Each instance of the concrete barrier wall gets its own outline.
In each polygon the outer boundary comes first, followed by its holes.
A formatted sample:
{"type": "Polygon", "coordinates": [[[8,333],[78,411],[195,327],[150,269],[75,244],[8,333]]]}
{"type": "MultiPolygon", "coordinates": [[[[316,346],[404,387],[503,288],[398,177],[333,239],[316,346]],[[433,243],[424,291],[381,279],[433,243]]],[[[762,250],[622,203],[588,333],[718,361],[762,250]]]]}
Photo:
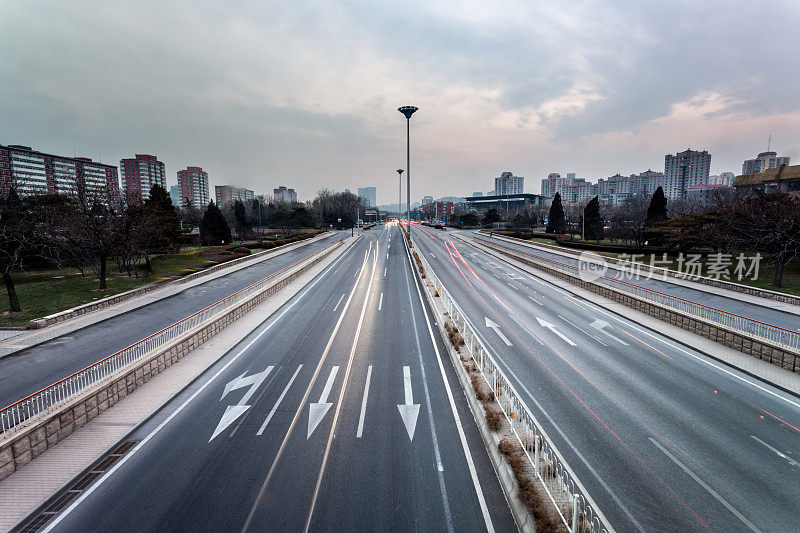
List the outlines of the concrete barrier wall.
{"type": "Polygon", "coordinates": [[[195,330],[188,333],[150,356],[146,359],[87,390],[67,404],[53,410],[50,414],[24,423],[29,425],[0,438],[0,480],[5,478],[78,429],[158,374],[207,341],[287,285],[340,246],[343,241],[339,241],[338,246],[333,246],[328,250],[304,264],[231,310],[195,330]]]}
{"type": "Polygon", "coordinates": [[[587,281],[559,270],[545,266],[481,240],[480,244],[509,256],[520,262],[541,270],[557,278],[561,279],[613,301],[649,315],[693,333],[697,334],[726,346],[776,365],[793,372],[800,372],[800,355],[767,342],[752,338],[720,325],[703,320],[637,297],[628,293],[614,290],[607,286],[587,281]]]}

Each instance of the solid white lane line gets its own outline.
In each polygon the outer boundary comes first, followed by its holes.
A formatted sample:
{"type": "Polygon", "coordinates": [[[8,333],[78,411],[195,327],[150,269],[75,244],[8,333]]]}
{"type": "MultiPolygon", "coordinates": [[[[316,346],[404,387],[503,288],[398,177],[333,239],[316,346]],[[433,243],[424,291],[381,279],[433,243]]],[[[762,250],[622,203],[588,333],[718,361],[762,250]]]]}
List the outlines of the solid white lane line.
{"type": "Polygon", "coordinates": [[[760,533],[760,530],[754,525],[736,509],[716,492],[665,448],[653,437],[648,437],[648,439],[675,463],[699,484],[725,507],[744,524],[750,529],[755,532],[760,533]]]}
{"type": "Polygon", "coordinates": [[[345,293],[342,293],[342,294],[333,310],[333,312],[337,311],[338,308],[341,302],[345,295],[345,293]]]}
{"type": "Polygon", "coordinates": [[[378,259],[377,246],[372,264],[372,268],[368,278],[370,282],[367,285],[367,290],[359,319],[353,339],[352,347],[349,356],[337,402],[325,449],[323,455],[319,473],[313,494],[307,519],[304,530],[305,533],[309,531],[326,466],[342,407],[357,346],[367,309],[376,267],[378,259]]]}
{"type": "MultiPolygon", "coordinates": [[[[428,315],[425,311],[425,305],[418,280],[416,276],[412,276],[418,297],[423,310],[423,314],[436,357],[441,377],[443,381],[451,410],[468,467],[487,531],[491,533],[495,531],[473,460],[457,410],[452,391],[447,379],[443,363],[428,315]]],[[[418,351],[429,412],[430,424],[433,429],[433,418],[430,414],[430,401],[421,351],[418,344],[418,351]]],[[[410,253],[406,247],[406,253],[409,267],[413,269],[413,265],[410,253]]],[[[413,322],[416,328],[416,321],[412,312],[413,322]]],[[[419,335],[414,336],[419,344],[419,335]]],[[[453,524],[448,524],[451,528],[453,524]]]]}
{"type": "Polygon", "coordinates": [[[378,311],[380,311],[382,309],[383,295],[384,293],[382,292],[380,296],[380,298],[378,307],[378,311]]]}
{"type": "Polygon", "coordinates": [[[363,429],[365,418],[366,409],[370,384],[371,378],[372,369],[372,365],[369,365],[368,368],[363,398],[361,408],[356,438],[361,438],[363,433],[363,429]]]}
{"type": "Polygon", "coordinates": [[[787,461],[793,466],[800,466],[800,463],[799,463],[778,450],[754,435],[751,435],[751,439],[752,438],[764,446],[772,451],[776,454],[783,459],[787,461]]]}
{"type": "Polygon", "coordinates": [[[592,338],[604,346],[609,346],[597,337],[586,331],[561,315],[557,314],[558,317],[586,335],[592,338]]]}
{"type": "Polygon", "coordinates": [[[265,429],[279,407],[284,398],[292,384],[302,368],[303,364],[300,364],[279,397],[271,410],[262,425],[257,432],[257,435],[262,435],[265,429]]]}
{"type": "Polygon", "coordinates": [[[280,314],[243,348],[224,365],[207,381],[174,411],[138,444],[118,461],[107,472],[91,485],[67,508],[45,527],[45,532],[51,531],[72,511],[101,485],[108,478],[143,447],[190,403],[199,395],[266,333],[290,310],[320,281],[329,273],[336,269],[332,268],[354,248],[350,248],[332,263],[310,284],[300,296],[295,298],[280,314]]]}

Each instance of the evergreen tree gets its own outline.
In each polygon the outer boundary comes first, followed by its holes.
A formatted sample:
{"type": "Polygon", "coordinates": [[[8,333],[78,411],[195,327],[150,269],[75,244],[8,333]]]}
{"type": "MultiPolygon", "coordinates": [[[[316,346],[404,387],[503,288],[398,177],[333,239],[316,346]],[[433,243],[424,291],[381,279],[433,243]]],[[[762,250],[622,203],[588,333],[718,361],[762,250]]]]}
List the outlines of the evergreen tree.
{"type": "Polygon", "coordinates": [[[492,208],[487,211],[484,218],[484,224],[488,226],[492,225],[493,223],[502,221],[502,219],[495,208],[492,208]]]}
{"type": "Polygon", "coordinates": [[[236,231],[239,238],[243,239],[248,237],[252,231],[252,227],[247,218],[246,210],[244,205],[240,200],[236,200],[234,204],[234,215],[236,231]]]}
{"type": "Polygon", "coordinates": [[[155,229],[158,234],[154,239],[154,251],[176,250],[179,245],[181,232],[180,223],[175,207],[167,190],[159,185],[155,184],[151,189],[149,198],[144,202],[145,214],[153,223],[147,226],[155,229]]]}
{"type": "Polygon", "coordinates": [[[595,196],[586,206],[584,210],[584,240],[600,240],[604,238],[604,222],[601,216],[598,196],[595,196]]]}
{"type": "Polygon", "coordinates": [[[557,192],[553,200],[550,208],[546,230],[547,233],[562,234],[566,232],[566,219],[560,193],[557,192]]]}
{"type": "Polygon", "coordinates": [[[207,208],[200,224],[200,233],[202,242],[207,245],[219,245],[231,242],[231,231],[228,224],[219,208],[211,201],[207,208]]]}
{"type": "Polygon", "coordinates": [[[653,194],[649,205],[644,223],[645,232],[644,235],[649,245],[663,246],[666,241],[664,233],[661,229],[652,229],[660,223],[668,219],[667,208],[667,201],[663,189],[659,186],[653,194]]]}
{"type": "Polygon", "coordinates": [[[667,209],[667,201],[663,189],[659,186],[652,196],[647,213],[644,226],[647,227],[652,227],[668,218],[667,209]]]}

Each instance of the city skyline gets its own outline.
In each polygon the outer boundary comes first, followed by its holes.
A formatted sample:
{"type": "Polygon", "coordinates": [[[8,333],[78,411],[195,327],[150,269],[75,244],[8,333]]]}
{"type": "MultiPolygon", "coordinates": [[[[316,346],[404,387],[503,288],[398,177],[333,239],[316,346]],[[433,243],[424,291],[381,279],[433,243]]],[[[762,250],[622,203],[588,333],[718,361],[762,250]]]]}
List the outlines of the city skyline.
{"type": "Polygon", "coordinates": [[[472,3],[455,10],[441,5],[415,5],[417,24],[406,20],[407,6],[363,4],[280,7],[256,4],[229,9],[211,4],[152,6],[145,3],[127,6],[104,4],[78,12],[58,3],[9,5],[1,23],[4,46],[0,48],[0,121],[5,127],[3,143],[30,145],[48,153],[75,154],[114,163],[128,153],[157,153],[171,174],[191,161],[203,165],[215,185],[232,183],[261,192],[290,181],[301,198],[312,198],[322,185],[339,190],[372,184],[378,187],[378,204],[394,201],[395,168],[403,165],[404,124],[395,108],[410,101],[422,110],[414,117],[416,143],[412,196],[485,190],[485,180],[504,166],[535,181],[562,167],[583,176],[603,177],[657,168],[664,155],[690,147],[714,153],[711,174],[741,169],[742,159],[764,151],[771,133],[773,148],[797,161],[800,151],[800,104],[793,93],[800,74],[790,26],[800,13],[797,3],[779,1],[766,6],[707,2],[691,16],[664,26],[684,4],[596,6],[564,10],[558,3],[472,3]],[[739,39],[725,39],[720,34],[743,35],[766,8],[779,14],[757,48],[739,39]],[[773,83],[774,71],[755,76],[741,64],[779,64],[782,83],[773,83]],[[144,91],[130,92],[132,70],[161,81],[144,91]],[[179,42],[172,37],[175,26],[187,28],[179,42]]]}

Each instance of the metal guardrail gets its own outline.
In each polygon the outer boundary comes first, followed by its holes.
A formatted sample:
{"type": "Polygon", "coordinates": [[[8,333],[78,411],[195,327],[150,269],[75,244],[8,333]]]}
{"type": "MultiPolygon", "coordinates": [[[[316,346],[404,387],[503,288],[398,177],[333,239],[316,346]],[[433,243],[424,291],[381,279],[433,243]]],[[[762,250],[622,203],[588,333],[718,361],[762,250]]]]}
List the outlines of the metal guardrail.
{"type": "Polygon", "coordinates": [[[428,277],[436,290],[452,321],[456,324],[472,354],[474,360],[486,382],[491,388],[515,436],[523,448],[536,476],[544,485],[547,495],[555,506],[563,523],[573,533],[606,533],[611,529],[593,501],[532,413],[484,343],[475,333],[475,329],[430,266],[423,254],[417,254],[428,277]]]}
{"type": "Polygon", "coordinates": [[[59,406],[80,393],[122,369],[142,359],[147,355],[222,314],[238,304],[263,290],[285,272],[341,243],[337,241],[321,249],[230,295],[117,352],[106,357],[0,410],[0,434],[17,429],[20,423],[59,406]]]}
{"type": "MultiPolygon", "coordinates": [[[[592,282],[604,285],[612,289],[628,293],[639,298],[705,321],[720,325],[747,336],[759,339],[795,352],[800,352],[800,332],[794,331],[746,317],[644,287],[608,276],[596,276],[592,273],[592,282]]],[[[491,247],[506,249],[510,255],[523,256],[527,260],[555,269],[580,278],[582,272],[591,272],[576,266],[563,263],[476,236],[475,240],[491,247]]]]}

